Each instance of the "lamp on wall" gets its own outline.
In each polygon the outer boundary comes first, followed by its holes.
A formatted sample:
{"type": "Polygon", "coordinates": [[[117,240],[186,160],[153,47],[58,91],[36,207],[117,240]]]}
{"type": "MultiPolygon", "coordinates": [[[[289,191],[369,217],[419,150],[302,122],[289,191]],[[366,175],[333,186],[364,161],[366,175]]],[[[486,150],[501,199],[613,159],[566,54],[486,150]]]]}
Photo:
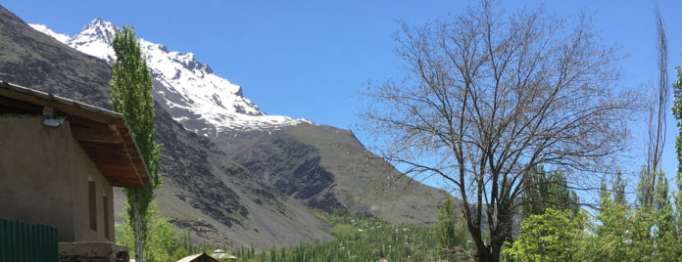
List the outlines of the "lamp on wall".
{"type": "Polygon", "coordinates": [[[62,117],[55,116],[55,113],[54,108],[45,106],[47,107],[43,107],[43,125],[50,127],[58,127],[62,125],[65,119],[66,118],[62,117]]]}

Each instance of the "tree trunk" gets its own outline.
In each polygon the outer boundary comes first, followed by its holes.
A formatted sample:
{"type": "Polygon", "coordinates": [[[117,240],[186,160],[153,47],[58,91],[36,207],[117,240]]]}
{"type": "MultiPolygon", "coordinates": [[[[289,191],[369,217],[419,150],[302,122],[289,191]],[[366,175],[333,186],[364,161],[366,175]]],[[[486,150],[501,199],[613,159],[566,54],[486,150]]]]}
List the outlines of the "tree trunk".
{"type": "Polygon", "coordinates": [[[134,217],[137,217],[132,221],[134,221],[133,226],[133,232],[135,243],[135,253],[134,257],[136,262],[144,262],[144,244],[145,242],[143,230],[144,230],[144,222],[145,222],[142,218],[143,215],[136,209],[134,212],[134,217]]]}
{"type": "Polygon", "coordinates": [[[477,250],[476,261],[481,262],[499,262],[500,260],[500,254],[499,249],[497,253],[493,252],[491,252],[489,248],[485,247],[486,248],[477,248],[477,250]]]}
{"type": "Polygon", "coordinates": [[[493,260],[489,251],[489,248],[482,239],[480,233],[481,232],[478,232],[472,231],[472,228],[469,228],[470,232],[471,235],[475,244],[476,254],[476,258],[475,256],[476,261],[481,262],[496,261],[498,260],[493,260]]]}
{"type": "Polygon", "coordinates": [[[490,255],[491,259],[488,261],[497,262],[501,261],[501,255],[502,243],[494,243],[491,249],[490,255]]]}

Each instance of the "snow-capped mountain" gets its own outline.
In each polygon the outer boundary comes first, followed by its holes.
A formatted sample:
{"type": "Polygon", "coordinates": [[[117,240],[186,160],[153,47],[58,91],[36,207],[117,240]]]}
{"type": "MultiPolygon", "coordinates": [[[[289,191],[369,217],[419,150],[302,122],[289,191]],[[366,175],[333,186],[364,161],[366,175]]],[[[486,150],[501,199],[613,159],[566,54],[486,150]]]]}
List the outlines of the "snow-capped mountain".
{"type": "MultiPolygon", "coordinates": [[[[198,61],[192,53],[186,53],[167,50],[163,45],[151,42],[140,38],[139,43],[155,81],[153,90],[155,99],[167,109],[175,120],[181,123],[185,128],[206,136],[227,130],[242,130],[265,129],[298,124],[308,121],[301,119],[294,119],[286,116],[266,115],[252,102],[244,96],[240,87],[213,73],[209,66],[198,61]]],[[[109,63],[115,61],[115,53],[111,45],[117,28],[110,22],[97,18],[84,27],[81,32],[74,36],[57,33],[44,25],[38,24],[30,24],[33,28],[50,36],[69,46],[87,54],[103,59],[109,63]]]]}

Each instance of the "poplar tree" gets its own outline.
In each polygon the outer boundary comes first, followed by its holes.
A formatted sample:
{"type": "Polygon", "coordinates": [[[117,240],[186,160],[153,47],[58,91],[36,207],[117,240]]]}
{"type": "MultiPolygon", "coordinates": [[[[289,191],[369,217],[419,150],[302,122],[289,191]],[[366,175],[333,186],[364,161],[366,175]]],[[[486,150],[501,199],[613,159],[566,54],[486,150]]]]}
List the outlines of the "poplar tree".
{"type": "Polygon", "coordinates": [[[544,214],[545,210],[549,208],[557,210],[570,210],[572,214],[576,214],[579,210],[579,201],[577,196],[574,191],[570,190],[565,176],[560,172],[546,172],[542,166],[533,169],[524,177],[524,181],[526,189],[521,198],[522,204],[522,213],[524,218],[533,215],[539,215],[544,214]]]}
{"type": "Polygon", "coordinates": [[[626,186],[625,182],[623,178],[622,172],[618,171],[616,175],[616,177],[613,183],[614,198],[614,202],[625,207],[627,207],[627,203],[625,195],[625,190],[626,186]]]}
{"type": "Polygon", "coordinates": [[[453,200],[449,196],[438,211],[438,223],[436,228],[441,258],[451,261],[457,261],[458,259],[459,253],[463,251],[463,247],[466,241],[466,233],[460,222],[458,221],[453,200]]]}
{"type": "Polygon", "coordinates": [[[638,208],[650,208],[653,204],[653,197],[650,197],[656,188],[651,185],[653,185],[652,181],[654,176],[653,173],[649,172],[645,165],[640,169],[639,181],[637,187],[637,197],[636,202],[638,208]]]}
{"type": "Polygon", "coordinates": [[[126,192],[128,203],[127,211],[129,218],[130,227],[132,228],[135,246],[135,261],[144,262],[144,251],[149,226],[148,215],[151,202],[154,196],[154,191],[160,183],[158,172],[158,165],[160,154],[160,145],[155,142],[154,113],[154,104],[151,92],[152,88],[152,80],[143,57],[133,29],[126,27],[116,33],[113,43],[114,50],[117,58],[112,68],[111,92],[114,109],[122,114],[131,130],[135,141],[144,159],[147,169],[147,179],[142,187],[127,188],[126,192]]]}
{"type": "Polygon", "coordinates": [[[654,190],[654,200],[653,198],[654,204],[654,208],[658,211],[660,211],[669,205],[668,192],[668,184],[667,179],[664,174],[665,173],[660,173],[659,176],[659,180],[656,184],[656,188],[654,190]]]}

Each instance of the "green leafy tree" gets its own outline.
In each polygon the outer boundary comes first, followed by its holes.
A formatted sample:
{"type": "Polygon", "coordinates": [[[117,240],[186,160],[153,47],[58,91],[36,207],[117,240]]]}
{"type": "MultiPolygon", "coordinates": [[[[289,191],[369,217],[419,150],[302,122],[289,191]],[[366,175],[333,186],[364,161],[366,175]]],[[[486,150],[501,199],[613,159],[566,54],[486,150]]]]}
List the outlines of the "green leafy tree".
{"type": "MultiPolygon", "coordinates": [[[[266,250],[257,254],[252,250],[243,248],[236,253],[237,261],[252,262],[298,262],[302,261],[357,262],[377,261],[381,255],[391,261],[440,261],[439,239],[438,231],[433,228],[415,225],[401,225],[388,223],[379,219],[363,216],[347,214],[320,214],[322,218],[335,227],[342,225],[346,229],[335,232],[333,240],[313,244],[309,243],[303,243],[296,246],[271,250],[266,250]]],[[[449,261],[470,261],[472,256],[468,255],[449,261]]]]}
{"type": "Polygon", "coordinates": [[[158,165],[160,154],[160,146],[155,141],[154,116],[154,103],[151,93],[152,81],[134,32],[131,28],[126,27],[116,33],[113,43],[114,50],[117,58],[112,67],[112,79],[110,84],[113,104],[115,110],[122,113],[131,131],[134,139],[142,155],[147,168],[147,179],[143,186],[139,187],[126,189],[128,204],[127,212],[129,216],[135,242],[134,248],[136,261],[140,262],[144,260],[145,243],[149,226],[147,213],[151,202],[154,196],[154,191],[160,183],[158,172],[158,165]]]}
{"type": "Polygon", "coordinates": [[[633,215],[631,225],[627,230],[631,233],[631,238],[627,240],[632,243],[631,244],[629,257],[631,261],[682,261],[682,251],[679,247],[679,243],[675,231],[671,230],[672,224],[672,208],[669,206],[659,210],[652,208],[639,208],[633,215]]]}
{"type": "MultiPolygon", "coordinates": [[[[678,187],[677,194],[673,216],[674,216],[674,225],[676,236],[676,238],[671,246],[680,252],[682,252],[682,187],[682,182],[678,182],[678,187]]],[[[682,259],[682,255],[680,255],[681,261],[682,259]]]]}
{"type": "Polygon", "coordinates": [[[678,132],[675,141],[675,147],[677,154],[677,174],[676,178],[677,186],[677,192],[675,202],[677,213],[677,225],[678,235],[682,235],[682,67],[677,66],[677,80],[673,86],[675,91],[675,102],[673,106],[673,114],[677,122],[677,128],[678,132]]]}
{"type": "Polygon", "coordinates": [[[467,232],[457,217],[457,215],[452,198],[447,198],[443,205],[439,208],[438,223],[436,228],[441,258],[451,261],[457,261],[463,254],[466,241],[467,232]]]}
{"type": "MultiPolygon", "coordinates": [[[[600,225],[595,228],[596,235],[594,241],[597,245],[591,245],[592,249],[593,257],[598,257],[605,261],[626,261],[630,256],[629,236],[631,223],[629,213],[626,203],[623,202],[619,203],[620,199],[619,193],[615,193],[612,200],[611,195],[605,183],[602,182],[600,190],[600,205],[601,211],[596,217],[600,221],[600,225]]],[[[614,191],[618,192],[619,183],[614,181],[614,191]]]]}
{"type": "Polygon", "coordinates": [[[672,206],[669,202],[656,211],[654,236],[655,246],[653,253],[657,261],[682,261],[682,251],[675,225],[673,210],[672,206]]]}
{"type": "Polygon", "coordinates": [[[542,214],[529,216],[522,222],[520,234],[514,243],[503,251],[505,256],[515,261],[528,262],[577,261],[585,261],[588,257],[586,236],[584,232],[587,222],[586,216],[582,213],[573,215],[567,210],[557,210],[549,208],[542,214]]]}
{"type": "Polygon", "coordinates": [[[656,183],[656,187],[654,191],[654,197],[653,201],[654,207],[657,211],[663,211],[663,209],[670,207],[670,204],[668,190],[668,184],[667,179],[664,173],[659,173],[658,178],[658,182],[656,183]]]}
{"type": "MultiPolygon", "coordinates": [[[[170,261],[175,261],[187,255],[189,251],[181,236],[175,227],[164,218],[158,215],[156,208],[152,205],[146,215],[149,225],[149,230],[151,233],[145,244],[145,261],[153,262],[157,261],[161,262],[170,261]]],[[[124,215],[123,219],[124,223],[116,226],[117,244],[125,246],[131,249],[135,247],[135,240],[133,230],[131,226],[129,215],[124,215]]]]}
{"type": "Polygon", "coordinates": [[[678,239],[675,247],[682,250],[682,227],[682,67],[676,67],[677,73],[677,79],[673,85],[674,89],[675,99],[674,97],[673,113],[677,123],[678,133],[676,139],[676,153],[678,165],[676,177],[677,189],[675,200],[675,221],[678,239]]]}
{"type": "Polygon", "coordinates": [[[643,208],[647,208],[651,207],[651,202],[648,201],[649,192],[653,192],[652,183],[653,175],[647,171],[646,167],[642,167],[640,172],[639,181],[637,188],[637,206],[643,208]]]}
{"type": "Polygon", "coordinates": [[[626,184],[623,178],[622,172],[618,171],[616,174],[612,188],[612,189],[614,193],[614,202],[617,204],[627,207],[627,202],[626,198],[625,193],[626,184]]]}
{"type": "MultiPolygon", "coordinates": [[[[603,183],[600,196],[601,202],[601,212],[596,216],[599,222],[595,227],[594,243],[592,250],[597,261],[678,261],[682,256],[682,251],[679,247],[674,222],[673,209],[667,197],[667,183],[664,175],[659,175],[655,190],[650,191],[654,198],[651,206],[640,200],[640,204],[633,209],[628,209],[627,205],[619,203],[613,199],[603,183]]],[[[640,181],[640,185],[645,184],[640,181]]]]}
{"type": "Polygon", "coordinates": [[[640,178],[637,190],[637,203],[640,208],[653,208],[658,210],[664,206],[670,204],[668,188],[669,186],[665,173],[659,170],[653,174],[649,172],[643,167],[640,173],[640,178]],[[651,182],[655,176],[656,178],[656,183],[651,182]]]}
{"type": "Polygon", "coordinates": [[[610,200],[611,195],[609,191],[608,187],[605,181],[603,180],[602,180],[600,185],[599,194],[600,202],[602,205],[606,202],[609,202],[610,200]]]}
{"type": "Polygon", "coordinates": [[[542,166],[533,169],[524,177],[526,186],[522,197],[523,205],[523,214],[525,218],[531,215],[543,214],[546,209],[551,208],[559,210],[571,210],[573,215],[579,211],[578,199],[576,194],[568,188],[566,177],[561,172],[546,172],[542,166]]]}

